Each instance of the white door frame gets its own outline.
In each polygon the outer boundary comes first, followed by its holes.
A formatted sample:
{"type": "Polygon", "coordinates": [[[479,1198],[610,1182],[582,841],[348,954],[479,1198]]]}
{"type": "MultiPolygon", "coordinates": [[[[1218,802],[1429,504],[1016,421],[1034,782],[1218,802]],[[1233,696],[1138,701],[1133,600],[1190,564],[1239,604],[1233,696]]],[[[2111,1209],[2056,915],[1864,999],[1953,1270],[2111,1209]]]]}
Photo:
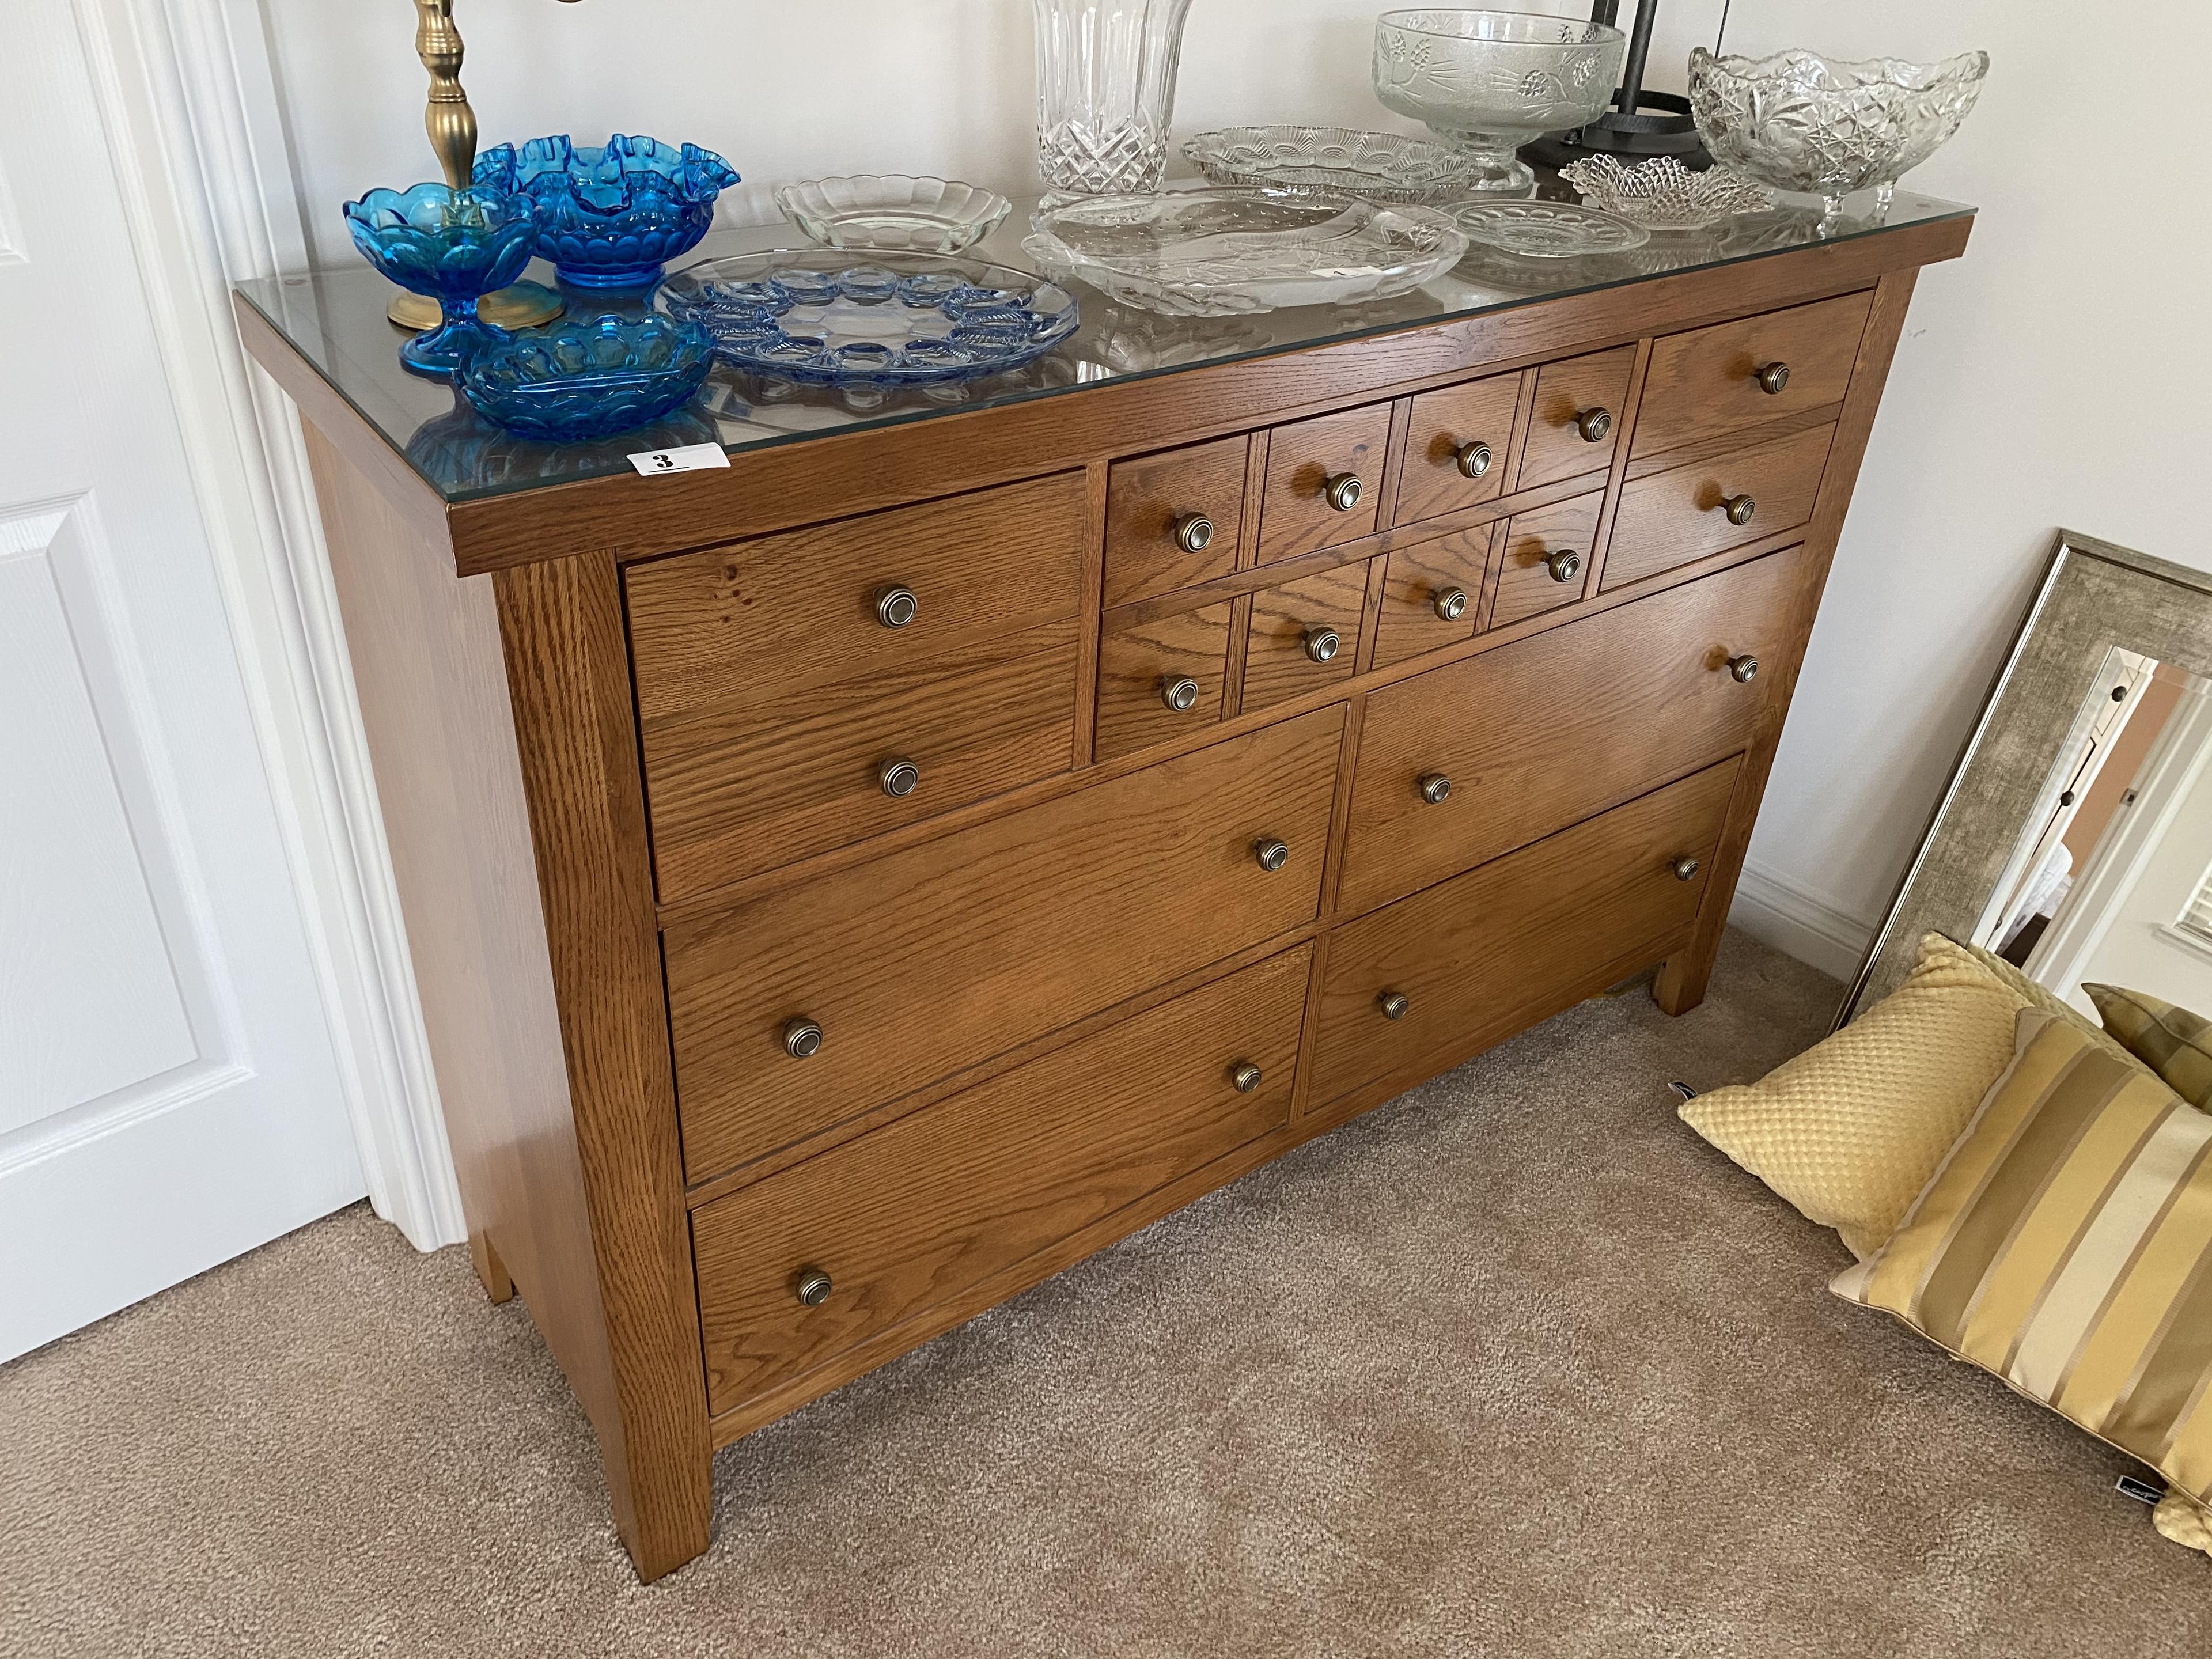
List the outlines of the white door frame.
{"type": "Polygon", "coordinates": [[[466,1238],[397,892],[295,410],[241,352],[229,304],[233,282],[305,269],[307,244],[264,22],[256,0],[71,0],[209,544],[212,550],[282,832],[374,1207],[425,1251],[466,1238]]]}

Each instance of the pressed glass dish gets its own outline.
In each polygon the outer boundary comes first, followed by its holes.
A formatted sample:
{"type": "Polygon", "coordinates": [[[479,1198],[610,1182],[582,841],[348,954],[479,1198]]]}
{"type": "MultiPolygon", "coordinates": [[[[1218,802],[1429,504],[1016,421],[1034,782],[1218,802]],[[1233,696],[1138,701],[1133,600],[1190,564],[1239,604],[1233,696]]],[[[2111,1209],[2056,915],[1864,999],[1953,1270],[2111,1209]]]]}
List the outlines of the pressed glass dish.
{"type": "Polygon", "coordinates": [[[663,419],[695,396],[713,365],[713,341],[703,326],[653,313],[636,318],[610,314],[508,337],[475,355],[462,374],[461,386],[468,402],[484,417],[525,437],[555,442],[580,442],[601,439],[663,419]]]}
{"type": "Polygon", "coordinates": [[[672,145],[651,137],[615,134],[604,147],[578,147],[565,135],[533,139],[520,147],[501,145],[477,156],[474,171],[476,183],[527,193],[538,205],[538,253],[555,264],[561,282],[574,286],[610,290],[649,287],[668,262],[695,248],[710,227],[719,192],[741,179],[719,155],[694,144],[672,145]]]}
{"type": "Polygon", "coordinates": [[[774,193],[779,210],[811,240],[833,248],[958,255],[983,240],[1012,213],[1007,198],[972,185],[927,176],[864,175],[824,179],[783,186],[774,193]]]}
{"type": "Polygon", "coordinates": [[[1887,218],[1898,179],[1951,138],[1974,106],[1989,66],[1988,54],[1978,51],[1928,64],[1884,58],[1858,62],[1829,59],[1806,51],[1790,51],[1763,59],[1715,55],[1701,47],[1692,50],[1687,92],[1698,131],[1717,164],[1777,189],[1821,196],[1826,225],[1841,222],[1844,197],[1869,186],[1877,190],[1875,221],[1887,218]]]}
{"type": "Polygon", "coordinates": [[[1182,151],[1216,186],[1258,185],[1281,189],[1323,191],[1379,203],[1411,205],[1434,202],[1467,191],[1473,165],[1465,155],[1443,145],[1398,134],[1329,127],[1274,125],[1232,128],[1203,133],[1186,142],[1182,151]]]}
{"type": "Polygon", "coordinates": [[[1773,203],[1765,187],[1716,167],[1693,173],[1672,156],[1660,156],[1633,167],[1624,167],[1614,156],[1601,155],[1576,161],[1560,169],[1560,177],[1580,193],[1585,204],[1637,224],[1656,234],[1689,234],[1712,229],[1740,215],[1765,211],[1773,203]]]}
{"type": "Polygon", "coordinates": [[[1651,232],[1621,217],[1584,206],[1553,201],[1508,201],[1478,203],[1455,210],[1453,219],[1472,240],[1527,258],[1564,258],[1623,252],[1644,246],[1651,232]]]}
{"type": "Polygon", "coordinates": [[[1524,193],[1534,186],[1534,173],[1514,154],[1518,147],[1547,132],[1578,128],[1593,119],[1610,104],[1624,59],[1627,38],[1619,30],[1596,22],[1510,11],[1436,9],[1385,12],[1376,21],[1372,75],[1376,95],[1387,108],[1425,124],[1470,161],[1469,189],[1524,193]]]}
{"type": "Polygon", "coordinates": [[[404,289],[438,299],[443,313],[440,325],[410,337],[399,349],[400,360],[410,371],[433,378],[452,378],[479,349],[507,337],[476,315],[478,299],[513,283],[529,263],[536,229],[534,205],[528,197],[482,186],[455,190],[442,183],[424,183],[402,191],[380,188],[343,207],[347,228],[358,250],[385,276],[404,289]]]}

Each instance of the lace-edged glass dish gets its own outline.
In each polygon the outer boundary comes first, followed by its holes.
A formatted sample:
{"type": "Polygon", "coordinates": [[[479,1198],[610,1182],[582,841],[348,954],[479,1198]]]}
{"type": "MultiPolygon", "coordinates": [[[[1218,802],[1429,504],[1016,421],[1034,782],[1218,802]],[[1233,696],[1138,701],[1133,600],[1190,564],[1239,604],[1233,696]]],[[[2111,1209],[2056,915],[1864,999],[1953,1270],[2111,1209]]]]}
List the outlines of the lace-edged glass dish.
{"type": "Polygon", "coordinates": [[[1619,216],[1577,204],[1544,200],[1482,202],[1456,210],[1452,217],[1472,240],[1523,258],[1559,258],[1624,252],[1640,247],[1650,240],[1650,231],[1619,216]]]}
{"type": "Polygon", "coordinates": [[[1230,316],[1300,307],[1346,305],[1402,295],[1449,270],[1467,252],[1468,237],[1443,213],[1420,208],[1381,206],[1346,196],[1249,187],[1219,187],[1159,195],[1098,198],[1042,208],[1024,248],[1049,271],[1077,278],[1123,305],[1174,316],[1230,316]]]}
{"type": "Polygon", "coordinates": [[[712,367],[713,341],[702,326],[651,313],[641,318],[609,314],[507,337],[478,351],[464,368],[459,384],[469,404],[486,419],[523,437],[558,443],[580,443],[605,438],[664,419],[696,394],[712,367]]]}
{"type": "Polygon", "coordinates": [[[988,236],[1012,213],[1012,202],[996,192],[959,181],[903,175],[861,175],[822,179],[780,187],[774,194],[778,209],[811,240],[833,248],[954,255],[964,252],[988,236]]]}
{"type": "Polygon", "coordinates": [[[1077,300],[1059,284],[1033,273],[984,261],[915,253],[883,253],[862,263],[847,251],[818,248],[774,251],[705,261],[666,279],[657,302],[673,316],[702,323],[712,335],[717,356],[737,369],[802,385],[835,387],[865,397],[909,387],[957,385],[1018,369],[1049,352],[1074,334],[1081,320],[1077,300]]]}
{"type": "Polygon", "coordinates": [[[1328,191],[1383,204],[1419,205],[1447,199],[1467,190],[1474,167],[1466,156],[1442,143],[1397,134],[1321,126],[1274,125],[1231,128],[1200,134],[1186,142],[1182,151],[1213,185],[1254,185],[1290,190],[1328,191]]]}
{"type": "Polygon", "coordinates": [[[1711,230],[1740,216],[1765,212],[1772,206],[1772,195],[1762,185],[1715,167],[1693,173],[1672,156],[1661,156],[1629,168],[1612,155],[1601,155],[1575,161],[1559,170],[1561,178],[1581,195],[1585,204],[1627,220],[1659,236],[1684,235],[1711,230]]]}

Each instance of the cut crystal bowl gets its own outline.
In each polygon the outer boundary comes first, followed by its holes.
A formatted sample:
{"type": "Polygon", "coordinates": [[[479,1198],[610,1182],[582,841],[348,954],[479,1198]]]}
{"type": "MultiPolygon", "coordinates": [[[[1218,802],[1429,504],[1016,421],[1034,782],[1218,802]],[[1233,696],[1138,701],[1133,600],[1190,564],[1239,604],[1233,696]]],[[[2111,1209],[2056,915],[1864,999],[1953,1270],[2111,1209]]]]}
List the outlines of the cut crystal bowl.
{"type": "Polygon", "coordinates": [[[527,193],[538,204],[538,252],[556,265],[560,281],[578,287],[617,290],[646,287],[659,278],[666,262],[694,249],[708,232],[720,191],[741,180],[721,156],[694,144],[671,145],[653,138],[615,134],[604,147],[576,147],[566,135],[534,139],[521,146],[501,145],[477,156],[473,174],[476,184],[527,193]]]}
{"type": "Polygon", "coordinates": [[[443,313],[441,324],[412,337],[400,349],[401,362],[416,374],[449,379],[479,348],[506,337],[477,316],[477,301],[514,282],[530,261],[536,230],[534,204],[526,196],[487,187],[453,188],[442,183],[425,183],[401,191],[377,189],[343,206],[344,220],[356,248],[380,273],[402,288],[438,299],[443,313]]]}
{"type": "Polygon", "coordinates": [[[656,313],[634,318],[611,314],[507,337],[475,355],[463,372],[460,386],[470,404],[484,417],[525,437],[557,443],[599,440],[660,420],[696,395],[713,364],[713,342],[704,326],[656,313]]]}
{"type": "Polygon", "coordinates": [[[1672,156],[1662,156],[1628,168],[1610,155],[1600,155],[1573,161],[1559,170],[1561,178],[1577,191],[1585,203],[1660,234],[1692,233],[1710,229],[1739,215],[1765,211],[1773,203],[1765,187],[1716,167],[1693,173],[1672,156]]]}
{"type": "Polygon", "coordinates": [[[1314,126],[1274,125],[1232,128],[1201,134],[1184,143],[1182,151],[1212,184],[1331,191],[1371,202],[1420,205],[1467,191],[1473,165],[1464,155],[1442,144],[1390,133],[1314,126]]]}
{"type": "Polygon", "coordinates": [[[1505,11],[1471,10],[1411,10],[1384,13],[1377,21],[1372,70],[1375,92],[1385,107],[1425,124],[1472,161],[1468,189],[1524,193],[1534,185],[1534,173],[1514,155],[1516,148],[1547,132],[1578,128],[1593,119],[1611,103],[1626,52],[1626,38],[1619,29],[1579,20],[1505,11]]]}
{"type": "Polygon", "coordinates": [[[1700,47],[1691,52],[1687,90],[1697,128],[1718,165],[1776,188],[1823,197],[1826,223],[1841,221],[1844,197],[1870,185],[1877,190],[1876,220],[1887,216],[1897,180],[1947,143],[1972,111],[1990,64],[1987,52],[1974,52],[1929,65],[1889,59],[1841,62],[1796,49],[1763,59],[1716,56],[1700,47]]]}
{"type": "Polygon", "coordinates": [[[985,238],[1009,216],[1012,205],[1006,197],[972,185],[932,177],[866,175],[824,179],[783,186],[774,192],[778,209],[811,240],[833,248],[902,251],[950,255],[962,253],[985,238]]]}

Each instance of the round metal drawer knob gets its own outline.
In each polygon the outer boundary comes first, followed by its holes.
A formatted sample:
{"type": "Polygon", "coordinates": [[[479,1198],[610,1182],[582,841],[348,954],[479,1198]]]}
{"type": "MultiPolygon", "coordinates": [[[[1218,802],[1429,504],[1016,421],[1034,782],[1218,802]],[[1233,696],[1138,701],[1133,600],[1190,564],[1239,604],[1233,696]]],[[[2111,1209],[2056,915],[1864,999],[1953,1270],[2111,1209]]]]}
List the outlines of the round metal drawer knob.
{"type": "Polygon", "coordinates": [[[1747,495],[1731,495],[1724,497],[1721,504],[1729,522],[1734,526],[1743,526],[1751,523],[1755,515],[1757,506],[1755,498],[1747,495]]]}
{"type": "Polygon", "coordinates": [[[1395,991],[1385,991],[1377,998],[1377,1006],[1385,1018],[1393,1022],[1403,1019],[1411,1009],[1410,998],[1403,993],[1395,991]]]}
{"type": "Polygon", "coordinates": [[[902,586],[891,586],[880,590],[875,596],[874,607],[879,623],[886,629],[897,629],[908,626],[915,619],[918,611],[918,597],[912,590],[902,586]]]}
{"type": "Polygon", "coordinates": [[[1259,866],[1267,872],[1279,872],[1286,866],[1290,854],[1290,849],[1285,842],[1275,838],[1262,838],[1254,843],[1254,854],[1259,866]]]}
{"type": "Polygon", "coordinates": [[[798,1299],[807,1307],[817,1307],[825,1303],[833,1290],[833,1280],[828,1273],[817,1268],[810,1267],[802,1271],[796,1282],[795,1288],[798,1299]]]}
{"type": "Polygon", "coordinates": [[[1577,432],[1584,441],[1594,444],[1604,441],[1613,429],[1613,417],[1609,410],[1601,407],[1577,412],[1574,423],[1577,432]]]}
{"type": "Polygon", "coordinates": [[[824,1039],[823,1029],[811,1018],[800,1018],[790,1021],[784,1029],[782,1040],[785,1049],[791,1057],[802,1060],[814,1056],[821,1050],[824,1039]]]}
{"type": "Polygon", "coordinates": [[[1324,495],[1328,505],[1333,509],[1340,513],[1350,513],[1357,508],[1364,497],[1364,484],[1358,476],[1347,473],[1331,476],[1326,480],[1324,495]]]}
{"type": "Polygon", "coordinates": [[[1754,681],[1760,668],[1757,657],[1748,654],[1729,656],[1726,665],[1733,678],[1739,683],[1747,684],[1754,681]]]}
{"type": "Polygon", "coordinates": [[[1307,631],[1304,637],[1304,650],[1310,659],[1317,664],[1328,664],[1339,654],[1341,645],[1340,637],[1334,629],[1328,627],[1318,627],[1307,631]]]}
{"type": "Polygon", "coordinates": [[[1462,590],[1453,588],[1437,593],[1433,601],[1433,608],[1438,618],[1448,623],[1456,623],[1463,617],[1469,602],[1468,597],[1462,590]]]}
{"type": "Polygon", "coordinates": [[[1468,479],[1479,479],[1486,475],[1494,462],[1491,447],[1486,442],[1476,441],[1462,446],[1455,453],[1455,460],[1458,471],[1468,479]]]}
{"type": "Polygon", "coordinates": [[[1264,1074],[1259,1066],[1249,1061],[1237,1063],[1231,1068],[1231,1076],[1233,1085],[1240,1094],[1251,1094],[1260,1087],[1264,1079],[1264,1074]]]}
{"type": "Polygon", "coordinates": [[[1188,514],[1177,519],[1174,524],[1172,532],[1175,544],[1184,551],[1194,554],[1204,553],[1210,546],[1215,536],[1215,526],[1209,518],[1202,514],[1188,514]]]}
{"type": "Polygon", "coordinates": [[[909,760],[900,758],[885,761],[878,769],[879,782],[884,794],[894,799],[902,799],[914,793],[919,785],[920,776],[918,766],[909,760]]]}
{"type": "Polygon", "coordinates": [[[1577,580],[1582,574],[1583,557],[1579,551],[1572,550],[1560,550],[1543,556],[1542,561],[1553,581],[1565,585],[1577,580]]]}
{"type": "Polygon", "coordinates": [[[1787,363],[1778,361],[1760,366],[1755,371],[1753,378],[1762,392],[1769,395],[1779,395],[1786,389],[1790,379],[1790,369],[1787,363]]]}
{"type": "Polygon", "coordinates": [[[1169,677],[1162,680],[1161,693],[1163,701],[1170,710],[1178,713],[1188,713],[1195,708],[1199,699],[1200,689],[1197,682],[1188,677],[1169,677]]]}
{"type": "Polygon", "coordinates": [[[1443,804],[1450,796],[1453,785],[1449,776],[1440,774],[1431,774],[1421,777],[1419,781],[1419,792],[1425,803],[1433,805],[1443,804]]]}
{"type": "Polygon", "coordinates": [[[1675,860],[1670,866],[1673,873],[1678,880],[1686,883],[1694,880],[1702,868],[1699,860],[1693,857],[1684,856],[1675,860]]]}

